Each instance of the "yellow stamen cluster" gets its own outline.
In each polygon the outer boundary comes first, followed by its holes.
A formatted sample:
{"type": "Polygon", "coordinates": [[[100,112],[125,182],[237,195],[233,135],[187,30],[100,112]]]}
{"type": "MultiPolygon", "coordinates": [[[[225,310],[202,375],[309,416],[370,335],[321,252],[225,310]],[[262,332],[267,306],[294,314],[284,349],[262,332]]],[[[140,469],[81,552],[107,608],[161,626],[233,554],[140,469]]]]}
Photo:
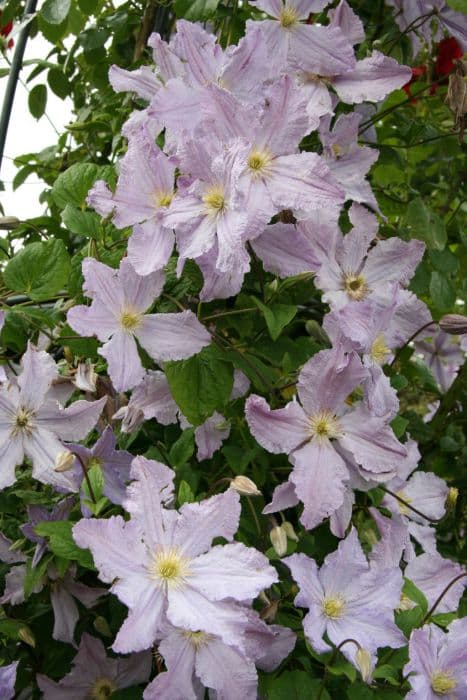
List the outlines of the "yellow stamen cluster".
{"type": "Polygon", "coordinates": [[[141,323],[142,319],[142,314],[135,311],[131,309],[126,309],[121,313],[120,320],[121,325],[124,329],[128,331],[132,331],[136,330],[141,323]]]}
{"type": "MultiPolygon", "coordinates": [[[[410,511],[406,504],[401,502],[402,501],[398,501],[398,505],[400,513],[403,515],[409,515],[410,511]]],[[[399,490],[396,494],[399,498],[404,500],[409,505],[412,501],[412,499],[407,496],[403,490],[399,490]]]]}
{"type": "Polygon", "coordinates": [[[169,587],[181,587],[185,583],[185,579],[191,575],[189,564],[189,560],[182,555],[177,548],[171,548],[169,549],[160,551],[155,554],[153,560],[148,568],[148,573],[150,578],[160,582],[169,587]]]}
{"type": "Polygon", "coordinates": [[[345,607],[345,601],[341,597],[337,596],[338,597],[327,597],[323,599],[322,606],[322,610],[324,614],[328,617],[332,619],[338,619],[342,617],[344,613],[345,607]]]}
{"type": "Polygon", "coordinates": [[[34,412],[23,407],[20,407],[15,415],[13,423],[12,436],[16,436],[20,433],[30,434],[32,430],[32,419],[34,415],[34,412]]]}
{"type": "Polygon", "coordinates": [[[446,695],[456,688],[457,684],[456,680],[454,679],[449,671],[437,671],[432,674],[431,679],[431,685],[432,689],[436,694],[441,695],[446,695]]]}
{"type": "Polygon", "coordinates": [[[280,24],[283,28],[288,29],[297,24],[298,20],[298,16],[296,10],[293,8],[286,6],[282,11],[280,15],[279,20],[280,24]]]}
{"type": "Polygon", "coordinates": [[[212,635],[202,631],[197,631],[183,630],[183,636],[187,638],[195,649],[197,650],[204,646],[209,642],[212,637],[212,635]]]}
{"type": "Polygon", "coordinates": [[[99,678],[94,684],[91,690],[90,695],[91,700],[106,700],[117,690],[117,686],[115,684],[111,679],[105,678],[99,678]]]}
{"type": "Polygon", "coordinates": [[[356,275],[351,273],[343,276],[343,286],[344,290],[350,298],[357,301],[361,301],[367,296],[370,291],[370,289],[365,279],[362,275],[356,275]]]}
{"type": "Polygon", "coordinates": [[[384,365],[387,361],[388,357],[391,353],[391,351],[385,343],[385,339],[383,334],[378,334],[375,339],[371,347],[370,355],[374,362],[380,365],[384,365]]]}
{"type": "Polygon", "coordinates": [[[257,149],[253,149],[250,153],[247,161],[248,167],[253,175],[257,177],[266,174],[268,168],[271,162],[272,156],[269,152],[257,149]]]}
{"type": "Polygon", "coordinates": [[[330,410],[322,410],[313,415],[309,419],[309,429],[311,438],[324,439],[331,439],[339,437],[342,433],[340,425],[335,415],[330,410]]]}
{"type": "Polygon", "coordinates": [[[224,192],[222,188],[217,186],[213,186],[208,189],[202,199],[204,203],[208,213],[211,215],[216,215],[224,211],[226,207],[224,192]]]}
{"type": "Polygon", "coordinates": [[[155,196],[156,200],[156,203],[158,207],[164,208],[168,207],[171,203],[173,198],[173,193],[169,192],[157,192],[155,196]]]}

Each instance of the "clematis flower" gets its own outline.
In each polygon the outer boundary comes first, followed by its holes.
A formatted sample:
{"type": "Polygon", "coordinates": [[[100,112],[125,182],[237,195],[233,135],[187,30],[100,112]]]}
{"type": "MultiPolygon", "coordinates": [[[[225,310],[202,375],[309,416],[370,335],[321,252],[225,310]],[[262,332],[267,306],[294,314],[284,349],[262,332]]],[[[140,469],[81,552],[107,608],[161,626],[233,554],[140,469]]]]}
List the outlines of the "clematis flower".
{"type": "Polygon", "coordinates": [[[250,619],[244,630],[244,644],[247,651],[243,652],[233,646],[226,645],[219,637],[203,632],[172,628],[167,633],[158,647],[158,651],[164,658],[168,672],[161,673],[149,684],[144,693],[144,700],[155,700],[162,698],[169,700],[198,700],[204,696],[204,686],[216,691],[216,696],[225,700],[235,700],[240,697],[245,700],[256,700],[258,680],[255,663],[263,670],[273,671],[290,652],[295,644],[295,636],[291,630],[277,625],[268,626],[260,620],[256,613],[250,612],[250,619]]]}
{"type": "Polygon", "coordinates": [[[442,391],[446,392],[456,377],[459,367],[463,364],[465,357],[457,338],[450,335],[439,329],[436,333],[432,333],[430,338],[420,341],[415,341],[415,347],[418,353],[422,355],[428,367],[430,368],[442,391]]]}
{"type": "Polygon", "coordinates": [[[137,273],[144,276],[162,269],[169,259],[174,245],[174,234],[170,227],[165,226],[165,215],[174,195],[174,183],[175,165],[141,130],[129,139],[128,150],[119,163],[119,175],[115,193],[111,193],[104,181],[97,181],[87,196],[87,203],[103,216],[112,215],[113,222],[118,229],[133,226],[133,233],[128,242],[128,257],[137,273]]]}
{"type": "MultiPolygon", "coordinates": [[[[334,243],[327,254],[323,251],[320,255],[321,265],[316,275],[316,286],[324,292],[323,299],[334,308],[340,308],[350,301],[359,301],[370,299],[386,303],[395,283],[403,287],[407,285],[423,255],[425,247],[421,241],[414,239],[406,243],[395,236],[384,241],[378,240],[374,246],[370,247],[377,234],[378,228],[376,217],[361,206],[353,204],[348,212],[353,228],[344,236],[340,233],[335,236],[334,243]]],[[[319,232],[314,231],[312,224],[308,230],[309,239],[319,242],[319,232]]]]}
{"type": "Polygon", "coordinates": [[[277,581],[277,574],[261,553],[238,542],[210,547],[215,536],[231,540],[238,527],[240,512],[239,496],[233,489],[198,503],[184,504],[179,512],[163,507],[173,496],[174,472],[163,464],[138,457],[132,463],[132,475],[135,480],[128,489],[128,498],[123,505],[132,517],[127,523],[118,515],[105,520],[82,520],[72,528],[74,538],[79,547],[89,547],[102,580],[113,585],[110,590],[129,608],[129,614],[119,631],[113,645],[115,651],[124,653],[146,649],[163,636],[163,628],[167,621],[177,627],[217,635],[228,645],[242,646],[242,631],[247,621],[247,613],[239,610],[235,600],[247,605],[265,588],[277,581]]]}
{"type": "Polygon", "coordinates": [[[310,71],[319,75],[334,75],[353,68],[356,62],[352,45],[338,26],[323,26],[304,23],[311,13],[320,11],[329,4],[329,0],[258,0],[249,0],[250,4],[265,12],[271,18],[257,22],[251,20],[247,20],[247,34],[258,25],[262,30],[266,40],[272,70],[278,75],[288,69],[292,60],[300,55],[306,61],[310,71]]]}
{"type": "MultiPolygon", "coordinates": [[[[130,478],[130,467],[133,456],[129,452],[116,449],[116,438],[110,426],[107,426],[100,437],[91,449],[78,444],[68,444],[68,448],[81,459],[82,464],[75,458],[72,473],[75,480],[77,491],[81,488],[83,481],[83,466],[88,470],[97,465],[101,469],[104,481],[103,493],[112,503],[121,504],[125,496],[125,487],[130,478]]],[[[83,503],[82,508],[83,514],[90,515],[89,511],[83,503]]],[[[84,494],[81,492],[82,499],[84,494]]]]}
{"type": "MultiPolygon", "coordinates": [[[[302,553],[292,555],[282,560],[289,568],[300,589],[294,604],[310,609],[302,621],[305,635],[314,649],[322,654],[332,648],[323,638],[325,632],[331,642],[337,646],[346,639],[352,638],[371,654],[374,663],[377,648],[385,646],[396,648],[406,645],[406,639],[394,623],[394,610],[399,602],[402,586],[402,575],[398,566],[388,567],[370,566],[361,548],[356,530],[352,529],[349,535],[339,543],[337,550],[326,557],[320,570],[314,560],[302,553]]],[[[345,644],[340,650],[354,664],[356,647],[352,644],[345,644]]]]}
{"type": "Polygon", "coordinates": [[[156,362],[185,359],[197,353],[210,342],[210,335],[191,311],[187,310],[180,313],[144,314],[162,290],[165,280],[163,272],[158,272],[142,277],[136,274],[127,258],[122,259],[118,271],[91,258],[83,260],[83,273],[85,278],[84,291],[93,300],[91,306],[76,306],[69,310],[67,320],[71,327],[82,335],[94,334],[105,343],[99,352],[107,360],[110,377],[117,391],[124,391],[138,385],[145,373],[137,350],[136,339],[156,362]]]}
{"type": "Polygon", "coordinates": [[[387,4],[395,9],[394,18],[400,29],[405,32],[411,24],[414,28],[408,33],[415,56],[424,42],[430,47],[442,38],[444,29],[458,40],[464,50],[467,50],[467,26],[464,13],[457,12],[450,8],[445,0],[386,0],[387,4]]]}
{"type": "Polygon", "coordinates": [[[424,594],[431,608],[452,581],[456,578],[465,574],[465,576],[452,585],[444,594],[437,606],[435,612],[440,613],[455,612],[458,608],[460,600],[467,585],[467,570],[458,564],[441,556],[436,551],[419,555],[410,561],[405,570],[404,575],[414,583],[424,594]]]}
{"type": "Polygon", "coordinates": [[[78,400],[65,409],[49,395],[53,380],[58,376],[57,367],[52,357],[45,352],[36,350],[29,342],[28,348],[21,361],[21,373],[16,380],[1,386],[0,391],[0,457],[1,461],[0,480],[0,488],[11,486],[15,481],[15,466],[21,464],[26,456],[31,460],[33,467],[33,477],[44,483],[51,484],[67,491],[73,491],[72,482],[67,474],[54,471],[54,466],[58,456],[66,449],[60,440],[83,439],[95,425],[108,398],[104,397],[94,402],[78,400]]]}
{"type": "MultiPolygon", "coordinates": [[[[384,420],[371,415],[362,405],[350,409],[344,400],[368,374],[355,353],[346,354],[341,347],[316,353],[303,367],[298,378],[298,395],[302,405],[294,400],[281,409],[271,410],[264,398],[253,395],[246,401],[246,417],[252,434],[263,447],[273,453],[287,453],[294,468],[289,476],[298,498],[305,504],[301,521],[307,529],[313,528],[342,505],[349,475],[344,453],[349,453],[370,474],[395,473],[400,459],[406,456],[406,449],[395,437],[391,429],[384,420]]],[[[292,495],[287,490],[287,499],[292,495]]]]}
{"type": "Polygon", "coordinates": [[[126,658],[111,658],[107,657],[104,646],[100,640],[84,632],[82,636],[78,651],[73,661],[72,670],[58,682],[54,681],[42,674],[37,674],[37,682],[45,700],[87,700],[91,698],[98,700],[109,698],[115,691],[148,682],[151,671],[151,652],[144,652],[132,655],[126,658]]]}
{"type": "Polygon", "coordinates": [[[0,697],[4,700],[13,700],[15,693],[15,688],[17,669],[19,662],[19,660],[8,665],[0,667],[0,697]]]}
{"type": "Polygon", "coordinates": [[[409,643],[409,661],[404,668],[404,674],[409,675],[408,679],[412,689],[406,696],[407,700],[438,700],[442,696],[448,698],[465,698],[467,694],[467,618],[455,620],[449,625],[447,635],[436,625],[431,624],[412,631],[409,643]]]}

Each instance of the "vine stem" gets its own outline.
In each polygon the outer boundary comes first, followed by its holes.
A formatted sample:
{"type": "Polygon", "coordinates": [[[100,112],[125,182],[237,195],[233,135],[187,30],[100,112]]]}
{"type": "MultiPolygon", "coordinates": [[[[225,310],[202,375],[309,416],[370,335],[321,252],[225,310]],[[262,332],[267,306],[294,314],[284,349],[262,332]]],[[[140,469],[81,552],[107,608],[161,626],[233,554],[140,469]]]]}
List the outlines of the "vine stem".
{"type": "Polygon", "coordinates": [[[467,577],[467,571],[455,577],[455,578],[450,581],[448,585],[445,587],[432,606],[428,611],[421,621],[421,625],[425,624],[426,621],[430,618],[437,607],[445,595],[456,582],[465,577],[467,577]]]}
{"type": "Polygon", "coordinates": [[[421,332],[427,328],[432,325],[437,326],[437,322],[433,321],[430,321],[415,331],[408,339],[396,352],[393,359],[389,365],[389,367],[393,365],[400,354],[421,332]]]}
{"type": "Polygon", "coordinates": [[[428,521],[432,523],[438,523],[443,520],[444,516],[438,519],[431,518],[423,513],[413,506],[407,501],[395,493],[383,486],[380,488],[386,493],[397,500],[407,508],[411,510],[428,521]]]}
{"type": "Polygon", "coordinates": [[[332,666],[336,658],[338,653],[345,644],[352,643],[359,649],[362,648],[358,641],[352,638],[346,638],[341,642],[334,649],[331,657],[328,664],[326,664],[325,670],[322,681],[316,700],[321,700],[322,695],[324,691],[326,678],[327,669],[332,666]]]}

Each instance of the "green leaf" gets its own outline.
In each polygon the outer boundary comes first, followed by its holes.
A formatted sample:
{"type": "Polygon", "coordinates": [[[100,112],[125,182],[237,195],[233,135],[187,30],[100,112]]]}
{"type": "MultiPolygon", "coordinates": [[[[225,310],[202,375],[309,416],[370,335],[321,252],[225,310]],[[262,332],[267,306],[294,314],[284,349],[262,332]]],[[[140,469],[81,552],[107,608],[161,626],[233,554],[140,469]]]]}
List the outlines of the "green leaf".
{"type": "Polygon", "coordinates": [[[278,338],[282,331],[294,317],[298,311],[296,306],[277,303],[269,306],[266,305],[257,298],[251,297],[254,302],[263,313],[270,336],[274,341],[278,338]]]}
{"type": "Polygon", "coordinates": [[[447,0],[447,5],[448,5],[453,9],[458,12],[465,13],[467,13],[467,0],[447,0]]]}
{"type": "Polygon", "coordinates": [[[48,72],[47,76],[47,80],[49,85],[53,93],[62,99],[63,99],[69,95],[71,87],[68,79],[63,72],[63,71],[57,68],[51,68],[48,72]]]}
{"type": "Polygon", "coordinates": [[[9,262],[4,271],[4,282],[13,291],[26,294],[35,301],[41,301],[47,299],[61,291],[66,285],[71,269],[69,255],[62,240],[52,239],[46,242],[31,243],[17,253],[13,259],[9,262]]]}
{"type": "Polygon", "coordinates": [[[78,4],[81,11],[86,15],[93,15],[98,6],[98,0],[78,0],[78,4]]]}
{"type": "MultiPolygon", "coordinates": [[[[315,678],[310,678],[310,673],[300,670],[286,671],[277,677],[264,679],[266,688],[262,688],[262,693],[270,700],[302,700],[305,698],[316,698],[321,690],[322,680],[315,678]]],[[[324,687],[321,694],[321,700],[331,700],[328,693],[324,687]]]]}
{"type": "Polygon", "coordinates": [[[45,574],[52,557],[50,553],[43,557],[38,564],[34,567],[31,566],[32,559],[29,559],[26,565],[26,572],[24,580],[24,590],[25,598],[28,599],[36,586],[40,583],[42,578],[45,574]]]}
{"type": "Polygon", "coordinates": [[[98,179],[103,179],[111,182],[114,170],[109,166],[99,166],[95,164],[87,163],[76,163],[71,166],[63,173],[59,175],[55,182],[51,193],[53,199],[58,206],[64,209],[68,204],[84,208],[87,195],[94,182],[98,179]]]}
{"type": "Polygon", "coordinates": [[[196,21],[209,19],[213,15],[219,4],[219,0],[175,0],[174,5],[175,12],[178,17],[191,21],[196,21]]]}
{"type": "Polygon", "coordinates": [[[393,430],[396,437],[399,438],[404,434],[409,423],[409,421],[401,416],[398,415],[392,420],[390,424],[393,430]]]}
{"type": "Polygon", "coordinates": [[[421,590],[409,579],[405,578],[404,581],[404,585],[402,591],[408,598],[419,606],[424,614],[428,611],[428,602],[425,596],[421,590]]]}
{"type": "Polygon", "coordinates": [[[48,24],[57,25],[62,23],[67,18],[71,5],[71,0],[45,0],[45,1],[40,11],[43,18],[48,24]]]}
{"type": "Polygon", "coordinates": [[[169,455],[169,460],[172,467],[179,467],[188,461],[194,453],[195,446],[194,439],[194,428],[190,428],[183,431],[182,435],[175,441],[170,450],[169,455]]]}
{"type": "Polygon", "coordinates": [[[67,521],[49,521],[40,523],[35,527],[35,531],[39,536],[47,538],[50,550],[57,556],[70,560],[74,560],[84,567],[89,569],[93,569],[94,565],[91,553],[88,549],[82,549],[77,546],[72,537],[72,528],[74,523],[67,521]]]}
{"type": "Polygon", "coordinates": [[[195,497],[190,486],[186,481],[182,480],[179,487],[178,494],[178,502],[180,506],[187,502],[190,503],[195,501],[195,497]]]}
{"type": "Polygon", "coordinates": [[[73,233],[87,237],[97,239],[100,232],[100,219],[98,215],[93,212],[83,211],[69,204],[67,204],[61,215],[64,226],[73,233]]]}
{"type": "Polygon", "coordinates": [[[222,408],[229,399],[233,384],[233,368],[230,362],[225,360],[223,354],[217,347],[210,345],[197,354],[186,360],[169,362],[165,364],[165,370],[170,389],[173,397],[182,412],[193,426],[201,425],[216,410],[222,410],[222,408]]]}
{"type": "Polygon", "coordinates": [[[419,627],[423,619],[424,614],[420,607],[417,604],[415,607],[408,610],[396,613],[396,623],[405,635],[407,637],[409,637],[412,629],[419,627]]]}
{"type": "Polygon", "coordinates": [[[433,271],[431,276],[430,287],[430,296],[436,308],[441,311],[447,311],[452,309],[456,300],[456,291],[447,277],[439,272],[433,271]]]}
{"type": "Polygon", "coordinates": [[[429,209],[421,198],[417,197],[407,205],[406,223],[412,229],[416,237],[426,242],[428,247],[437,250],[443,250],[447,241],[447,235],[445,225],[441,218],[429,209]]]}
{"type": "Polygon", "coordinates": [[[38,84],[32,88],[29,94],[28,99],[28,104],[29,110],[33,117],[38,120],[42,117],[44,113],[46,108],[47,98],[47,89],[46,85],[42,84],[38,84]]]}

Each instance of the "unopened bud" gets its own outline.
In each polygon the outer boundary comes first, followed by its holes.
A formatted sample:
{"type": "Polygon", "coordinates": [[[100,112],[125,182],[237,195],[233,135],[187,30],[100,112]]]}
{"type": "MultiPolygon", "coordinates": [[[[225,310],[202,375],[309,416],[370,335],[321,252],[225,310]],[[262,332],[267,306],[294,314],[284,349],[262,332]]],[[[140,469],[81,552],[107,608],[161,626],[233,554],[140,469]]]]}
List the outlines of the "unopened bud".
{"type": "Polygon", "coordinates": [[[87,362],[85,363],[79,363],[77,369],[74,379],[74,383],[77,388],[83,391],[92,392],[92,393],[96,391],[96,384],[98,376],[94,369],[94,367],[91,363],[87,362]]]}
{"type": "Polygon", "coordinates": [[[273,622],[277,614],[279,604],[279,600],[273,600],[268,603],[260,612],[260,618],[265,621],[270,623],[273,622]]]}
{"type": "Polygon", "coordinates": [[[54,471],[59,472],[65,472],[69,470],[72,466],[75,458],[73,454],[69,451],[63,451],[58,454],[55,460],[54,471]]]}
{"type": "Polygon", "coordinates": [[[34,648],[36,643],[35,639],[31,631],[28,627],[21,627],[18,631],[18,638],[25,643],[34,648]]]}
{"type": "Polygon", "coordinates": [[[402,593],[400,599],[399,604],[397,608],[397,611],[407,611],[413,608],[415,604],[414,603],[405,593],[402,593]]]}
{"type": "Polygon", "coordinates": [[[284,530],[288,539],[290,539],[296,542],[298,542],[299,539],[294,529],[292,524],[288,521],[284,521],[281,526],[284,530]]]}
{"type": "Polygon", "coordinates": [[[360,647],[357,651],[355,655],[355,663],[357,667],[360,672],[362,679],[365,683],[371,683],[372,679],[373,669],[373,664],[372,660],[371,655],[365,648],[360,647]]]}
{"type": "Polygon", "coordinates": [[[273,547],[278,556],[281,557],[285,555],[287,551],[287,536],[285,530],[280,526],[274,526],[270,532],[270,539],[273,547]]]}
{"type": "Polygon", "coordinates": [[[249,478],[245,476],[237,475],[230,483],[230,487],[237,491],[240,495],[251,496],[258,496],[262,495],[254,482],[249,478]]]}
{"type": "Polygon", "coordinates": [[[308,320],[305,325],[306,332],[315,340],[321,345],[327,347],[331,347],[331,343],[329,338],[327,334],[319,323],[315,320],[308,320]]]}
{"type": "Polygon", "coordinates": [[[446,500],[446,508],[449,510],[454,509],[456,505],[459,493],[459,490],[455,487],[450,487],[448,493],[446,500]]]}
{"type": "Polygon", "coordinates": [[[94,621],[93,625],[96,631],[106,637],[112,637],[112,632],[106,620],[103,616],[98,616],[94,621]]]}
{"type": "Polygon", "coordinates": [[[446,333],[454,335],[461,335],[467,333],[467,317],[463,315],[457,314],[447,314],[442,317],[439,322],[440,328],[446,333]]]}

